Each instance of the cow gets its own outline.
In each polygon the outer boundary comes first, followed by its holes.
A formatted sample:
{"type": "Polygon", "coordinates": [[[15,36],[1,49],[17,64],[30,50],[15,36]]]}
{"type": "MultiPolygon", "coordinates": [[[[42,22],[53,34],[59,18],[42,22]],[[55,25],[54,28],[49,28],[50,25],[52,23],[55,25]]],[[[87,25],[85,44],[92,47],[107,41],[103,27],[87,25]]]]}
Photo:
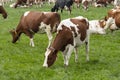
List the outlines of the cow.
{"type": "Polygon", "coordinates": [[[1,3],[0,5],[0,14],[2,14],[3,18],[6,19],[7,17],[8,16],[6,11],[2,5],[1,3]]]}
{"type": "Polygon", "coordinates": [[[16,8],[21,5],[26,5],[27,1],[28,0],[17,0],[15,4],[14,3],[14,8],[16,8]]]}
{"type": "Polygon", "coordinates": [[[61,9],[61,13],[62,13],[64,8],[67,7],[70,14],[71,14],[71,7],[73,3],[73,0],[56,0],[55,4],[51,10],[51,12],[56,12],[54,11],[58,12],[59,8],[61,9]]]}
{"type": "Polygon", "coordinates": [[[115,31],[113,30],[118,30],[120,27],[120,21],[119,23],[120,19],[120,9],[116,8],[114,9],[110,9],[108,12],[106,18],[105,16],[106,24],[105,29],[110,28],[111,32],[115,31]]]}
{"type": "Polygon", "coordinates": [[[32,11],[28,11],[24,13],[21,18],[18,25],[17,24],[17,28],[15,30],[11,30],[10,33],[12,34],[13,40],[12,38],[12,43],[15,43],[19,38],[22,33],[27,34],[25,35],[29,36],[30,40],[30,44],[33,48],[34,47],[33,36],[34,34],[41,31],[45,31],[47,34],[49,40],[49,44],[48,45],[49,47],[52,40],[52,33],[56,32],[56,29],[61,20],[60,15],[58,13],[54,12],[48,12],[32,11]]]}
{"type": "Polygon", "coordinates": [[[89,30],[90,34],[106,34],[105,28],[106,22],[105,20],[90,20],[89,23],[89,30]]]}
{"type": "Polygon", "coordinates": [[[32,5],[33,5],[34,1],[35,0],[17,0],[16,2],[10,5],[10,7],[12,7],[16,8],[20,6],[21,7],[28,7],[32,5]]]}
{"type": "Polygon", "coordinates": [[[107,2],[108,4],[107,0],[97,0],[96,3],[96,4],[101,5],[105,7],[107,7],[107,2]]]}
{"type": "Polygon", "coordinates": [[[101,4],[97,4],[95,1],[94,6],[95,7],[103,7],[103,5],[101,4]]]}
{"type": "Polygon", "coordinates": [[[84,10],[88,10],[88,8],[89,2],[86,0],[82,0],[82,5],[84,10]]]}
{"type": "Polygon", "coordinates": [[[45,57],[43,65],[43,67],[48,67],[52,66],[56,59],[58,51],[62,51],[64,59],[64,65],[67,66],[69,65],[69,61],[71,54],[74,48],[75,52],[75,62],[77,62],[78,58],[78,54],[77,49],[80,45],[85,44],[86,46],[86,60],[89,61],[89,36],[88,32],[89,33],[88,29],[89,27],[89,23],[87,19],[88,18],[81,17],[83,16],[78,16],[78,17],[66,19],[60,22],[60,23],[57,29],[57,33],[54,40],[51,45],[47,50],[45,53],[45,57]]]}

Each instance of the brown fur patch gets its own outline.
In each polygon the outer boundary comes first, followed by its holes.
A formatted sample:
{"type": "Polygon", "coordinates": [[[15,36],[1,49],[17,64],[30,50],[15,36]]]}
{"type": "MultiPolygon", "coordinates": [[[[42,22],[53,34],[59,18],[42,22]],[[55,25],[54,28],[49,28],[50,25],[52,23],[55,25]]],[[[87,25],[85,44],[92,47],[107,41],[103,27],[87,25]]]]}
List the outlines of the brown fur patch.
{"type": "Polygon", "coordinates": [[[80,35],[81,34],[80,40],[81,38],[82,42],[86,37],[86,31],[88,28],[88,24],[86,20],[84,19],[71,19],[69,20],[78,26],[76,27],[80,30],[78,31],[80,35]]]}

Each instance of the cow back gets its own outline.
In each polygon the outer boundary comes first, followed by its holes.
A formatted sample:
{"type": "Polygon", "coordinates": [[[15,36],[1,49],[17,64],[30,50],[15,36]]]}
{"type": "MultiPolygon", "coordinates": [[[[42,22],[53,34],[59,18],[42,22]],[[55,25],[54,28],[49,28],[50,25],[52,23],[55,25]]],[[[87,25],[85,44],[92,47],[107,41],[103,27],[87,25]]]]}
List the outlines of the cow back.
{"type": "MultiPolygon", "coordinates": [[[[35,32],[39,31],[39,28],[40,24],[45,17],[46,19],[46,16],[41,12],[34,11],[36,12],[29,11],[31,12],[26,12],[22,17],[20,21],[21,24],[23,29],[30,29],[34,32],[37,33],[35,32]]],[[[19,27],[21,27],[20,25],[19,27]]]]}

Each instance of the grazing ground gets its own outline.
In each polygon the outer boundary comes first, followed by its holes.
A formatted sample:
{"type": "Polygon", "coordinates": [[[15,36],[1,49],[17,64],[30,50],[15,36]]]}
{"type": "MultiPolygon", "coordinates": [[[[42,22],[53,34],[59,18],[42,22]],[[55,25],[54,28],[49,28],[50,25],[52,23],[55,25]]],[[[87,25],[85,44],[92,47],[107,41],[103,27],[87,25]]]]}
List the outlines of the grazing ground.
{"type": "MultiPolygon", "coordinates": [[[[106,35],[101,35],[95,34],[91,35],[90,42],[90,61],[86,63],[85,50],[84,45],[79,48],[79,59],[78,63],[74,63],[74,53],[72,54],[69,65],[67,68],[64,67],[63,62],[63,58],[61,52],[58,53],[58,57],[54,65],[49,68],[43,68],[42,66],[44,59],[44,54],[48,43],[48,39],[46,34],[36,34],[34,38],[35,46],[34,48],[29,46],[29,38],[25,35],[23,34],[18,42],[14,44],[11,42],[12,38],[9,32],[11,29],[16,28],[17,25],[19,21],[21,15],[26,11],[50,11],[51,6],[53,5],[49,5],[45,4],[42,8],[37,8],[34,6],[30,8],[16,8],[18,9],[11,8],[10,9],[8,5],[5,5],[5,8],[8,13],[8,18],[4,20],[0,14],[0,80],[120,80],[120,32],[119,30],[112,33],[108,30],[106,35]]],[[[62,15],[61,13],[61,18],[64,19],[71,17],[82,16],[86,17],[90,20],[97,19],[102,19],[106,15],[108,10],[112,8],[112,6],[110,6],[106,8],[98,8],[90,7],[88,11],[81,10],[81,6],[78,10],[75,6],[72,10],[72,14],[70,15],[69,16],[67,11],[63,11],[62,15]]]]}

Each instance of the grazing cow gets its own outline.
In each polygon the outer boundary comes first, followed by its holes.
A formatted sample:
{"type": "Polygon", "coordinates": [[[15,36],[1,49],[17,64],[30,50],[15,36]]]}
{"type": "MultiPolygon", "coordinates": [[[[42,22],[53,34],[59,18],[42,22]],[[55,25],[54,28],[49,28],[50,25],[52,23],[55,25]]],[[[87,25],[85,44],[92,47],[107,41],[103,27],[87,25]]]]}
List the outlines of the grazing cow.
{"type": "Polygon", "coordinates": [[[50,10],[53,12],[56,12],[54,11],[58,12],[59,8],[61,9],[61,14],[63,11],[64,7],[67,7],[69,12],[70,12],[71,15],[71,7],[73,3],[73,0],[57,0],[55,3],[54,7],[50,10]]]}
{"type": "Polygon", "coordinates": [[[82,5],[84,10],[88,10],[88,8],[89,2],[86,0],[82,0],[82,5]]]}
{"type": "Polygon", "coordinates": [[[88,56],[89,50],[89,35],[88,33],[89,23],[87,19],[83,17],[79,16],[79,17],[67,19],[62,21],[61,22],[58,27],[57,30],[57,34],[54,40],[51,45],[47,50],[45,53],[45,58],[44,62],[43,67],[49,67],[55,62],[57,55],[58,51],[62,51],[63,52],[64,62],[65,66],[68,66],[70,57],[73,50],[74,48],[75,50],[75,61],[77,61],[78,57],[77,49],[78,47],[79,46],[85,43],[86,47],[87,62],[88,60],[89,62],[89,54],[88,56]]]}
{"type": "Polygon", "coordinates": [[[27,1],[28,0],[17,0],[14,6],[14,8],[16,8],[20,5],[26,5],[27,1]]]}
{"type": "Polygon", "coordinates": [[[34,0],[17,0],[16,2],[9,6],[12,7],[17,8],[18,6],[27,7],[33,4],[34,2],[34,0]]]}
{"type": "Polygon", "coordinates": [[[15,43],[19,38],[22,33],[24,33],[28,36],[29,36],[30,40],[30,44],[33,48],[34,47],[33,36],[33,35],[39,31],[43,30],[44,31],[46,32],[49,39],[49,45],[48,45],[49,47],[52,40],[52,33],[56,32],[57,25],[59,24],[61,19],[59,14],[55,12],[47,12],[31,11],[27,11],[29,12],[25,12],[24,15],[23,14],[18,25],[16,29],[14,30],[9,31],[11,32],[13,38],[12,42],[15,43]]]}
{"type": "Polygon", "coordinates": [[[2,14],[3,18],[6,19],[7,17],[7,13],[3,7],[1,3],[0,6],[0,14],[2,14]]]}
{"type": "Polygon", "coordinates": [[[106,21],[104,20],[92,20],[90,21],[89,22],[89,32],[92,33],[102,34],[106,34],[105,29],[106,21]]]}
{"type": "Polygon", "coordinates": [[[120,9],[112,9],[108,11],[108,14],[106,18],[105,16],[106,24],[105,28],[107,29],[108,28],[111,28],[109,29],[113,32],[115,30],[119,29],[120,27],[120,9]]]}
{"type": "Polygon", "coordinates": [[[96,4],[100,5],[100,4],[105,7],[107,7],[107,0],[97,0],[96,3],[96,4]]]}

